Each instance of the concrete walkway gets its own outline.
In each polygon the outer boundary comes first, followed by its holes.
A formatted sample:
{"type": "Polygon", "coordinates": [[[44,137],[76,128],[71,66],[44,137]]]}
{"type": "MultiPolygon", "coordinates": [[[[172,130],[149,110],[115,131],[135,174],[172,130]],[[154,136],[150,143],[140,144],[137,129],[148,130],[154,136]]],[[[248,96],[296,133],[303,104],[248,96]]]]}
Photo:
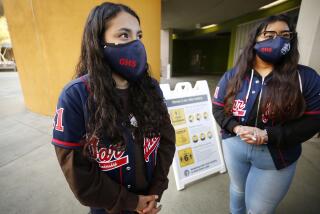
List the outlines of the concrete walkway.
{"type": "MultiPolygon", "coordinates": [[[[0,72],[0,149],[1,153],[0,160],[0,213],[7,214],[19,213],[24,214],[60,214],[87,213],[88,209],[79,204],[72,194],[59,167],[51,143],[50,145],[52,118],[32,113],[25,108],[22,96],[17,73],[13,72],[8,73],[0,72]]],[[[169,190],[165,192],[162,202],[163,207],[162,214],[209,214],[214,213],[221,214],[228,213],[228,174],[218,174],[204,179],[189,186],[185,190],[178,192],[176,189],[172,171],[169,176],[170,180],[169,190]]],[[[276,213],[302,214],[313,214],[320,213],[320,142],[315,139],[303,145],[303,154],[299,162],[295,178],[288,194],[279,207],[276,213]]],[[[210,84],[213,88],[219,78],[205,77],[210,79],[210,84]]],[[[171,81],[185,81],[189,78],[176,78],[171,81]]],[[[196,77],[190,80],[195,81],[196,77]]]]}

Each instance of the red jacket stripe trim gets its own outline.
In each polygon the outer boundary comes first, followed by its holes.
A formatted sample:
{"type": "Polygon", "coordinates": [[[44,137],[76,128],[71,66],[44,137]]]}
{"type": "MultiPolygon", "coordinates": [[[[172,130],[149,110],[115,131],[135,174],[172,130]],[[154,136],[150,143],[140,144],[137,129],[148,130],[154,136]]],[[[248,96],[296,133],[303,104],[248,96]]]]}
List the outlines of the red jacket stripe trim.
{"type": "Polygon", "coordinates": [[[69,142],[63,141],[53,138],[52,141],[54,144],[65,146],[73,147],[77,147],[81,146],[81,144],[72,142],[69,142]]]}
{"type": "Polygon", "coordinates": [[[215,102],[213,101],[212,103],[219,106],[224,107],[225,105],[223,103],[215,102]]]}
{"type": "Polygon", "coordinates": [[[120,166],[119,171],[120,180],[120,184],[123,185],[123,177],[122,170],[122,166],[120,166]]]}
{"type": "Polygon", "coordinates": [[[87,82],[82,75],[80,78],[81,80],[84,84],[87,90],[91,95],[92,93],[92,92],[87,82]]]}
{"type": "Polygon", "coordinates": [[[309,115],[313,115],[320,114],[320,111],[310,111],[308,112],[304,112],[304,114],[309,115]]]}

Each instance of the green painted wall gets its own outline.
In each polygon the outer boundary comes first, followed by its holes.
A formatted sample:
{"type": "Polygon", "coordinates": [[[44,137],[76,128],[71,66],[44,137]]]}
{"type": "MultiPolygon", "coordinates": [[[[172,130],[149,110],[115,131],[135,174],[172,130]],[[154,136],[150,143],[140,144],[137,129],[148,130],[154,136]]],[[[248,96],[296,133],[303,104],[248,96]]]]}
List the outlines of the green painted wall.
{"type": "Polygon", "coordinates": [[[228,57],[228,67],[226,68],[231,69],[234,65],[234,57],[235,49],[236,37],[237,27],[233,27],[231,31],[231,34],[230,43],[228,57]]]}
{"type": "Polygon", "coordinates": [[[228,60],[230,39],[230,35],[226,35],[224,36],[219,36],[215,38],[211,39],[191,40],[178,40],[180,39],[173,40],[173,53],[172,76],[192,75],[213,74],[220,74],[226,71],[228,64],[228,60]],[[196,63],[195,65],[192,65],[192,60],[195,60],[194,54],[199,52],[200,59],[200,63],[196,63]]]}

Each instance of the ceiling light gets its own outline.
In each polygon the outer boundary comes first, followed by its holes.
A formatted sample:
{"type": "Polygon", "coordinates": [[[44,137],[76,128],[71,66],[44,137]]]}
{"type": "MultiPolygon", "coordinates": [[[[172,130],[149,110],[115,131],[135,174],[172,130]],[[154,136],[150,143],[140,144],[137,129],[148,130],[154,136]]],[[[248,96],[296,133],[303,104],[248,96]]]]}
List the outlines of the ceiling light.
{"type": "Polygon", "coordinates": [[[210,25],[209,25],[201,27],[201,29],[205,29],[217,26],[217,24],[212,24],[210,25]]]}
{"type": "Polygon", "coordinates": [[[269,8],[280,4],[289,0],[278,0],[276,1],[275,1],[271,3],[259,8],[259,10],[261,10],[269,8]]]}

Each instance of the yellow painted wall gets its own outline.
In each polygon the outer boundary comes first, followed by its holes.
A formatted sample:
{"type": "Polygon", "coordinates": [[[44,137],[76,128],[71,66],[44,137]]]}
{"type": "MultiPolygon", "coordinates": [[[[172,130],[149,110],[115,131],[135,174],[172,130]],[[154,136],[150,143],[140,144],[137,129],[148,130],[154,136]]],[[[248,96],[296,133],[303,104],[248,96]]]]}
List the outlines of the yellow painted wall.
{"type": "MultiPolygon", "coordinates": [[[[80,44],[85,21],[91,9],[104,1],[94,0],[86,1],[74,0],[3,0],[5,15],[7,19],[14,52],[25,102],[26,107],[30,110],[45,115],[53,115],[55,110],[57,99],[64,85],[71,80],[74,73],[76,64],[80,54],[80,44]]],[[[161,4],[161,0],[111,0],[110,2],[122,3],[127,5],[137,12],[141,20],[141,27],[144,33],[143,41],[146,47],[153,77],[160,79],[160,36],[161,4]]]]}

